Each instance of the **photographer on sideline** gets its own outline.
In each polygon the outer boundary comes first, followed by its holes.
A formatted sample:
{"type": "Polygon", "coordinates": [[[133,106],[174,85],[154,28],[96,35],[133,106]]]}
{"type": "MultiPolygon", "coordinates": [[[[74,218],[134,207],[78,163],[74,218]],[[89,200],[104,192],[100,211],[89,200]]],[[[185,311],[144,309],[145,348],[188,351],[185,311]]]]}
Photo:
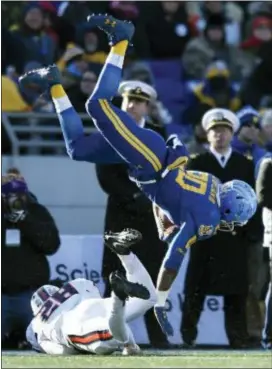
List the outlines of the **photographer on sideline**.
{"type": "Polygon", "coordinates": [[[1,215],[2,221],[2,233],[1,237],[2,245],[2,308],[1,315],[2,323],[1,342],[7,336],[16,332],[24,332],[32,318],[32,313],[29,301],[34,291],[41,286],[49,282],[50,276],[50,270],[46,255],[52,255],[57,251],[60,245],[59,233],[53,218],[45,207],[37,202],[36,198],[29,192],[27,185],[23,177],[19,174],[14,173],[10,173],[2,177],[2,193],[1,197],[2,209],[1,215]]]}

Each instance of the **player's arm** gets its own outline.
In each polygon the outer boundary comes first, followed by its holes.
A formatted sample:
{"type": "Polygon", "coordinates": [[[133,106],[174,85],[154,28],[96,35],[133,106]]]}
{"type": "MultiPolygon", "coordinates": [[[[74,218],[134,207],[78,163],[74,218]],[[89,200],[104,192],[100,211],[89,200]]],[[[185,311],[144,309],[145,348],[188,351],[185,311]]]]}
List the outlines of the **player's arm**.
{"type": "Polygon", "coordinates": [[[163,211],[154,203],[153,204],[153,212],[157,229],[158,231],[158,235],[161,241],[170,242],[178,230],[178,227],[174,224],[171,221],[163,211]]]}
{"type": "Polygon", "coordinates": [[[61,127],[68,155],[74,160],[81,161],[86,161],[96,163],[123,163],[123,160],[109,144],[99,132],[96,132],[90,135],[84,135],[84,127],[80,117],[75,110],[63,88],[61,85],[56,85],[51,88],[51,94],[61,127]]]}
{"type": "Polygon", "coordinates": [[[173,329],[168,321],[167,316],[165,310],[165,304],[171,288],[174,281],[178,273],[188,249],[197,239],[196,235],[196,231],[194,227],[193,221],[189,218],[186,223],[183,223],[180,228],[179,232],[175,235],[170,244],[167,252],[161,266],[157,282],[157,302],[154,309],[157,319],[161,327],[165,334],[173,335],[173,329]]]}

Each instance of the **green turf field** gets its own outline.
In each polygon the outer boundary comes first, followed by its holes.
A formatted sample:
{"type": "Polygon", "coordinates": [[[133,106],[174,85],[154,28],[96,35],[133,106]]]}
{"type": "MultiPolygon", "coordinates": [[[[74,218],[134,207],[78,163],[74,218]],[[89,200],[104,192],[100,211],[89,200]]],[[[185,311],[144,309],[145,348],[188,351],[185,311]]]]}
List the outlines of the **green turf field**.
{"type": "Polygon", "coordinates": [[[18,352],[17,354],[7,353],[2,353],[2,368],[95,368],[268,368],[272,369],[272,352],[254,351],[183,351],[160,351],[156,352],[148,351],[144,351],[142,356],[134,357],[123,357],[118,355],[103,357],[83,355],[84,356],[67,356],[63,357],[57,356],[36,355],[31,353],[22,355],[18,352]]]}

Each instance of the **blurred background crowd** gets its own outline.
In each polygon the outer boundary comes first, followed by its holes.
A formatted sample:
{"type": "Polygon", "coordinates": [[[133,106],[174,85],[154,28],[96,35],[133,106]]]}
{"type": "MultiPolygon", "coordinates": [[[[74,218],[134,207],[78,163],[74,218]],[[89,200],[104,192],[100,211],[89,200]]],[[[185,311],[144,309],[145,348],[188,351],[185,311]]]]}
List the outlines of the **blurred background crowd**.
{"type": "MultiPolygon", "coordinates": [[[[65,154],[62,135],[51,127],[60,127],[54,113],[52,101],[45,95],[40,96],[34,91],[23,91],[17,82],[20,75],[32,69],[56,63],[62,74],[62,82],[73,105],[78,112],[84,114],[86,100],[93,90],[109,49],[105,35],[101,32],[90,28],[86,20],[90,13],[109,13],[120,19],[131,20],[136,26],[135,36],[126,56],[123,79],[142,81],[152,85],[158,93],[158,100],[147,104],[148,127],[157,130],[166,138],[173,133],[179,134],[192,156],[188,165],[191,169],[211,172],[224,182],[233,178],[245,180],[254,187],[261,158],[272,153],[272,2],[238,1],[79,1],[2,1],[2,154],[14,153],[12,139],[16,125],[18,141],[35,140],[37,148],[26,144],[19,149],[19,154],[65,154]],[[240,127],[205,129],[201,123],[204,112],[216,107],[229,109],[238,114],[240,127]],[[221,137],[221,150],[213,132],[217,129],[221,137]],[[11,113],[24,113],[17,118],[11,113]],[[195,161],[194,154],[200,154],[195,161]]],[[[206,294],[225,295],[224,307],[226,332],[232,348],[244,348],[259,345],[264,324],[264,302],[269,282],[269,261],[268,248],[262,249],[263,231],[260,211],[245,230],[217,236],[205,245],[194,246],[190,259],[186,282],[184,317],[180,329],[184,343],[189,347],[194,347],[197,331],[197,326],[206,294]]],[[[155,282],[166,245],[158,239],[151,204],[128,178],[126,165],[96,166],[97,177],[101,187],[108,196],[105,223],[105,230],[120,231],[126,227],[138,228],[143,234],[143,245],[136,249],[155,282]],[[147,253],[145,242],[150,246],[147,253]]],[[[151,344],[155,347],[167,347],[168,343],[150,311],[145,318],[151,344]]],[[[38,287],[37,282],[18,288],[18,280],[9,288],[10,281],[7,273],[4,294],[9,295],[38,287]]],[[[20,225],[26,219],[14,217],[11,205],[7,217],[7,228],[16,227],[26,232],[20,225]]],[[[266,187],[265,198],[259,200],[260,206],[271,210],[271,182],[266,187]]],[[[114,267],[112,257],[105,254],[103,267],[105,278],[114,267]]],[[[48,254],[54,253],[60,245],[56,236],[50,250],[38,245],[39,253],[48,254]]],[[[266,343],[272,345],[272,316],[266,328],[266,343]]],[[[5,255],[7,268],[14,263],[14,257],[5,255]]],[[[94,125],[89,117],[84,123],[86,130],[94,125]]],[[[122,97],[116,95],[115,102],[120,106],[122,97]]],[[[31,195],[31,203],[39,201],[31,195]]],[[[55,225],[51,222],[51,234],[55,225]]]]}
{"type": "MultiPolygon", "coordinates": [[[[271,2],[229,1],[160,1],[156,2],[116,1],[35,1],[7,2],[3,1],[2,6],[2,89],[3,93],[2,110],[8,112],[53,112],[52,102],[44,96],[40,97],[35,92],[21,91],[18,85],[18,75],[37,67],[56,63],[62,72],[64,85],[73,104],[78,112],[85,113],[85,101],[92,91],[108,51],[107,39],[102,32],[89,28],[85,18],[92,12],[106,12],[119,18],[133,21],[136,26],[136,33],[133,41],[134,45],[129,50],[124,71],[124,79],[142,80],[154,86],[159,96],[157,103],[150,106],[150,118],[160,125],[165,125],[168,133],[179,133],[185,141],[192,141],[188,147],[198,151],[202,147],[195,147],[195,141],[201,145],[205,139],[205,135],[199,123],[204,112],[213,107],[226,107],[236,111],[245,105],[251,105],[262,114],[258,132],[245,139],[264,146],[271,145],[272,135],[271,130],[272,86],[265,81],[271,79],[272,45],[272,27],[271,2]]],[[[5,152],[10,152],[10,145],[4,128],[5,141],[3,147],[5,152]]]]}

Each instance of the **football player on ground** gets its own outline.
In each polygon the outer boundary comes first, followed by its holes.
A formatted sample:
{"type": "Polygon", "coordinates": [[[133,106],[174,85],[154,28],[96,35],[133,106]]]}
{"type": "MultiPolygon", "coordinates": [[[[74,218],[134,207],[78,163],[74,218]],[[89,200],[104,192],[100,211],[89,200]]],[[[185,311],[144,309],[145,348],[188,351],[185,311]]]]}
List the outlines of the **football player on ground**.
{"type": "MultiPolygon", "coordinates": [[[[188,159],[188,152],[177,137],[170,138],[166,143],[161,136],[153,131],[139,127],[129,114],[119,109],[111,103],[111,99],[116,95],[121,79],[124,59],[128,45],[134,33],[134,27],[132,23],[118,20],[111,16],[103,15],[93,15],[87,18],[91,26],[98,27],[107,34],[111,48],[109,55],[99,77],[95,90],[86,103],[87,112],[92,118],[99,132],[85,137],[82,123],[67,96],[61,84],[61,78],[57,67],[53,66],[32,71],[21,77],[20,82],[24,87],[39,86],[42,91],[49,91],[53,100],[61,125],[68,153],[75,160],[81,160],[96,163],[113,163],[128,162],[130,169],[130,177],[154,204],[159,206],[167,217],[178,229],[171,241],[168,250],[162,263],[157,283],[157,293],[158,301],[155,307],[155,313],[162,330],[169,335],[173,335],[173,329],[167,318],[165,303],[172,285],[178,273],[187,249],[198,240],[213,236],[219,228],[233,230],[234,226],[242,226],[253,216],[256,210],[256,196],[253,190],[247,183],[237,180],[232,181],[221,185],[217,178],[207,173],[191,171],[186,171],[185,165],[188,159]]],[[[219,120],[228,120],[233,113],[220,108],[219,120]]]]}
{"type": "Polygon", "coordinates": [[[53,355],[62,355],[77,354],[81,352],[103,355],[109,355],[116,351],[122,350],[123,355],[134,355],[139,353],[140,349],[135,342],[133,334],[127,323],[141,316],[156,303],[156,290],[148,273],[137,257],[130,250],[130,246],[141,239],[141,234],[137,231],[128,229],[120,233],[105,233],[105,244],[118,255],[126,271],[126,277],[118,272],[114,272],[109,276],[112,289],[112,294],[110,298],[102,298],[97,287],[90,280],[78,279],[65,283],[62,288],[49,285],[42,286],[32,295],[31,304],[34,316],[26,332],[27,340],[36,351],[53,355]]]}

